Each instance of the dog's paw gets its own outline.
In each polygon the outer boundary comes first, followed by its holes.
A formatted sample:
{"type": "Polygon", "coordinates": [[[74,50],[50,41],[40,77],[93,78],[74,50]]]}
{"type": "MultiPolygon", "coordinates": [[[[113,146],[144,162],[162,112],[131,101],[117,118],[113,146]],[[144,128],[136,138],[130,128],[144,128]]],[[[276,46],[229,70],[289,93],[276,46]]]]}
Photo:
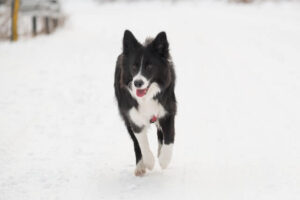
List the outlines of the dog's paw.
{"type": "Polygon", "coordinates": [[[142,160],[138,162],[136,166],[136,168],[134,172],[135,176],[142,176],[146,173],[146,169],[144,164],[142,160]]]}
{"type": "Polygon", "coordinates": [[[153,155],[151,151],[149,151],[145,153],[142,155],[143,162],[146,168],[150,170],[152,170],[154,168],[155,160],[153,155]]]}
{"type": "Polygon", "coordinates": [[[162,169],[168,168],[167,167],[169,164],[171,160],[172,154],[173,145],[171,144],[169,145],[163,145],[161,148],[160,154],[159,157],[159,162],[162,169]]]}

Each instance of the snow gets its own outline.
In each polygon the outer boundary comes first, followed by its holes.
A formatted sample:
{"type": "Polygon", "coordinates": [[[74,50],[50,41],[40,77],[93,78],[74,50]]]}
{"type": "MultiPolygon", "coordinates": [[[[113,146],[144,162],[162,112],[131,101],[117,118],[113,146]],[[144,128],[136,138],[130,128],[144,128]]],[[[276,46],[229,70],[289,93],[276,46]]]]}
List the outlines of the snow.
{"type": "MultiPolygon", "coordinates": [[[[95,4],[89,1],[72,3],[68,1],[64,7],[69,16],[69,20],[64,28],[49,36],[41,36],[31,39],[24,39],[16,43],[0,42],[0,200],[101,199],[190,199],[233,200],[250,199],[257,200],[276,199],[295,200],[300,198],[300,56],[300,3],[232,4],[199,2],[164,3],[154,2],[95,4]],[[157,158],[155,168],[142,178],[134,176],[135,162],[133,146],[118,113],[113,88],[113,76],[116,58],[120,52],[123,32],[126,28],[131,30],[140,41],[163,30],[167,32],[177,74],[178,115],[176,119],[176,139],[171,165],[165,170],[160,169],[157,158]]],[[[149,136],[151,148],[156,156],[157,145],[155,131],[152,126],[149,136]]]]}

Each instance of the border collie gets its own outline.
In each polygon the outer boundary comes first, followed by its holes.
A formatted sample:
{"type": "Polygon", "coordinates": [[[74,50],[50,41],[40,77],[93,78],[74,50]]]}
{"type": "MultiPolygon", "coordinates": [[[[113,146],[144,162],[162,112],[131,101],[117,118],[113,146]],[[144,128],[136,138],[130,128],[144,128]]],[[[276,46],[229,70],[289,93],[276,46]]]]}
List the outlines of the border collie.
{"type": "Polygon", "coordinates": [[[136,159],[136,163],[135,176],[141,176],[146,173],[146,169],[153,170],[155,159],[149,147],[147,135],[147,130],[151,123],[155,123],[157,129],[158,143],[158,157],[161,168],[164,169],[169,165],[171,159],[175,133],[174,124],[174,120],[176,112],[176,100],[174,91],[175,83],[175,73],[169,52],[169,46],[165,32],[161,32],[153,39],[147,39],[144,44],[139,43],[131,32],[126,29],[123,39],[123,52],[118,57],[115,72],[115,79],[114,84],[115,94],[118,104],[119,111],[133,142],[136,159]]]}

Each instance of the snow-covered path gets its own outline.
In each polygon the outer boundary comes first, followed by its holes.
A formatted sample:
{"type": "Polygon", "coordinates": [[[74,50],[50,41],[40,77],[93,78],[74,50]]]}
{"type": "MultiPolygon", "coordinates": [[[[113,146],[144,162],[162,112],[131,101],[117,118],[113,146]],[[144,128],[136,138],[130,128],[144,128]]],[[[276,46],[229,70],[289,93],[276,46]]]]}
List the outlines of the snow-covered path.
{"type": "MultiPolygon", "coordinates": [[[[0,200],[135,199],[197,199],[234,200],[249,199],[258,200],[275,199],[296,200],[300,199],[300,86],[300,5],[295,3],[274,5],[270,4],[244,6],[240,5],[181,3],[174,4],[153,2],[149,3],[112,4],[96,5],[89,3],[78,3],[65,5],[70,17],[65,28],[50,36],[43,36],[14,43],[0,43],[0,200]],[[162,30],[167,31],[178,77],[176,89],[179,107],[176,123],[177,136],[173,160],[169,168],[163,171],[157,166],[143,178],[133,177],[134,157],[133,148],[116,108],[113,90],[113,76],[116,57],[120,53],[122,34],[127,27],[141,40],[148,36],[153,36],[162,30]]],[[[154,127],[149,133],[152,149],[156,153],[156,137],[154,127]]]]}

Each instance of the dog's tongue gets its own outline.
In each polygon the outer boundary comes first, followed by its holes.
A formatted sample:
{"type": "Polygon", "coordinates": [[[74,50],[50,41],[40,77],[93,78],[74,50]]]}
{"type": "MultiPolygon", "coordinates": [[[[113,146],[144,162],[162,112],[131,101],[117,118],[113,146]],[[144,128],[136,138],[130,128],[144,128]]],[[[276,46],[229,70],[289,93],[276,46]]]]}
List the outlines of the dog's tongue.
{"type": "Polygon", "coordinates": [[[147,87],[146,89],[142,89],[141,91],[141,89],[137,89],[136,92],[137,96],[139,97],[143,97],[147,92],[147,87]]]}

